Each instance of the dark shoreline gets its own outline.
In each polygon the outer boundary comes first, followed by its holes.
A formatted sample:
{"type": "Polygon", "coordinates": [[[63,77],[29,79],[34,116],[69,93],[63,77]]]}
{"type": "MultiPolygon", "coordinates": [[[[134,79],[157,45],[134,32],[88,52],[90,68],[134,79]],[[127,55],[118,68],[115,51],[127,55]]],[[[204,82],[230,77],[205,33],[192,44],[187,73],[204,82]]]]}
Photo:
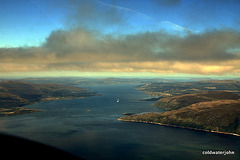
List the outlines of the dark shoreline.
{"type": "Polygon", "coordinates": [[[27,108],[27,106],[41,101],[58,100],[70,99],[79,98],[84,98],[93,96],[97,96],[100,95],[87,89],[82,88],[74,86],[65,85],[59,84],[38,84],[21,81],[15,80],[8,80],[4,81],[1,81],[0,84],[1,91],[0,92],[0,116],[8,116],[36,112],[43,111],[38,109],[27,108]]]}
{"type": "MultiPolygon", "coordinates": [[[[44,110],[31,108],[24,108],[24,106],[30,105],[43,101],[50,101],[61,100],[78,99],[83,99],[91,96],[82,97],[84,96],[80,97],[51,97],[45,98],[39,101],[34,102],[30,104],[25,105],[20,107],[1,108],[0,109],[0,117],[13,116],[15,115],[26,114],[37,112],[41,112],[46,110],[44,110]]],[[[100,96],[98,95],[96,94],[96,96],[100,96]]]]}
{"type": "Polygon", "coordinates": [[[232,133],[224,132],[215,131],[211,130],[213,131],[207,130],[194,128],[181,126],[172,125],[160,123],[154,122],[143,121],[129,120],[125,120],[121,118],[118,118],[119,121],[132,122],[139,123],[154,124],[164,126],[178,128],[188,129],[192,130],[201,131],[212,133],[222,134],[226,135],[230,135],[240,137],[240,135],[235,133],[232,133]]]}

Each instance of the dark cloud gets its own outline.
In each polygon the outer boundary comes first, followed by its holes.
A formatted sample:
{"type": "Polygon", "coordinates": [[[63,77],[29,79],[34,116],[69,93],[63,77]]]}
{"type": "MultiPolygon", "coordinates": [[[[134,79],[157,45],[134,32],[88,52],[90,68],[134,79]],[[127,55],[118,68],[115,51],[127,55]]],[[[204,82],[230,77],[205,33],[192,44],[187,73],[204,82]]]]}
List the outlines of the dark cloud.
{"type": "Polygon", "coordinates": [[[167,40],[164,44],[164,45],[159,44],[159,48],[165,49],[165,51],[159,52],[159,56],[163,59],[169,60],[190,61],[223,61],[238,58],[240,57],[235,54],[233,54],[229,52],[228,53],[229,49],[235,48],[239,48],[240,40],[240,33],[235,31],[221,30],[222,31],[216,30],[217,31],[206,32],[202,34],[191,34],[187,36],[180,38],[171,38],[167,40]]]}
{"type": "Polygon", "coordinates": [[[93,0],[71,0],[68,5],[69,6],[69,15],[67,18],[66,22],[66,26],[70,27],[71,28],[77,28],[79,27],[92,30],[100,30],[107,26],[110,27],[117,27],[120,25],[124,25],[128,22],[126,22],[127,17],[124,17],[124,16],[121,11],[116,7],[111,6],[100,2],[101,1],[93,0]]]}
{"type": "MultiPolygon", "coordinates": [[[[152,32],[140,33],[132,35],[120,36],[116,38],[109,35],[105,36],[98,33],[91,33],[80,29],[67,32],[65,31],[55,31],[49,36],[43,46],[57,53],[70,54],[72,53],[77,54],[107,54],[107,55],[119,58],[119,56],[127,56],[126,61],[136,59],[136,61],[155,60],[201,61],[219,61],[239,58],[238,55],[229,52],[229,50],[240,47],[240,33],[232,30],[218,30],[206,32],[202,34],[190,34],[184,37],[168,34],[164,32],[152,32]]],[[[122,61],[123,59],[120,60],[112,58],[113,61],[122,61]]]]}
{"type": "Polygon", "coordinates": [[[95,46],[98,41],[97,38],[97,34],[92,33],[88,31],[83,30],[79,28],[77,29],[72,30],[68,31],[60,30],[53,31],[43,44],[43,48],[49,49],[49,50],[54,52],[58,54],[66,54],[76,52],[83,53],[96,52],[97,46],[95,46]]]}
{"type": "Polygon", "coordinates": [[[239,49],[240,47],[240,33],[233,30],[216,30],[207,32],[200,34],[189,34],[185,36],[172,35],[162,31],[154,32],[137,33],[130,35],[115,36],[109,35],[104,35],[98,32],[91,32],[80,28],[67,31],[60,30],[52,32],[41,47],[21,48],[4,48],[0,49],[1,72],[8,71],[35,71],[58,70],[102,71],[104,71],[151,72],[192,73],[208,74],[212,73],[217,74],[234,71],[239,71],[240,55],[239,49]]]}

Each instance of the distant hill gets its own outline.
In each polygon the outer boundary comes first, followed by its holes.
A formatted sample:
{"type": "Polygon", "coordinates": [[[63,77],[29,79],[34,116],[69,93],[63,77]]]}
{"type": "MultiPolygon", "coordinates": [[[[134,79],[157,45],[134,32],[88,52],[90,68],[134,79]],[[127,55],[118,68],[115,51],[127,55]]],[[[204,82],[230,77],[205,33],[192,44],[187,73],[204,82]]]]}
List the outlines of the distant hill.
{"type": "Polygon", "coordinates": [[[20,107],[44,100],[52,100],[63,99],[80,98],[87,97],[96,95],[96,93],[91,92],[88,90],[82,88],[76,87],[57,84],[33,84],[28,82],[18,81],[1,81],[0,84],[0,114],[3,113],[7,115],[10,113],[16,113],[13,111],[18,111],[18,113],[25,113],[23,109],[17,109],[13,107],[20,107]]]}
{"type": "Polygon", "coordinates": [[[236,100],[240,99],[240,97],[239,95],[228,92],[222,91],[207,91],[202,93],[188,94],[183,94],[183,95],[167,97],[159,99],[155,106],[166,109],[167,110],[173,110],[188,106],[189,105],[194,104],[200,102],[212,101],[217,100],[226,100],[224,99],[232,100],[236,100]]]}
{"type": "Polygon", "coordinates": [[[20,79],[20,81],[33,83],[38,84],[48,84],[52,83],[56,84],[73,85],[101,85],[118,84],[139,84],[144,83],[150,81],[159,81],[156,79],[148,79],[130,78],[116,78],[112,77],[106,78],[95,78],[77,77],[42,77],[38,78],[26,78],[20,79]]]}
{"type": "Polygon", "coordinates": [[[144,92],[147,94],[154,96],[166,97],[171,96],[186,94],[199,93],[201,93],[205,91],[225,91],[233,93],[240,94],[240,81],[232,80],[208,80],[204,81],[200,81],[180,82],[157,82],[149,83],[142,85],[138,86],[139,90],[144,92]]]}
{"type": "Polygon", "coordinates": [[[163,113],[151,113],[135,115],[128,116],[119,118],[119,120],[126,121],[130,121],[150,123],[154,123],[162,125],[194,129],[216,132],[220,132],[227,133],[236,134],[240,135],[240,122],[239,124],[240,116],[240,99],[239,95],[227,92],[219,91],[209,91],[201,93],[193,94],[189,94],[164,98],[159,100],[157,104],[164,108],[171,110],[163,113]]]}

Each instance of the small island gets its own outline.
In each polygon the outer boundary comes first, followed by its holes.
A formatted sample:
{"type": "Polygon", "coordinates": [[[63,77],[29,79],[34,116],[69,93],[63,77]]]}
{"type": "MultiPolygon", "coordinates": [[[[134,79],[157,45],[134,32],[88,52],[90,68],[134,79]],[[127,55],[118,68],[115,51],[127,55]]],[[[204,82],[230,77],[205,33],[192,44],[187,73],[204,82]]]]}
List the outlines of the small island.
{"type": "Polygon", "coordinates": [[[160,107],[166,109],[166,112],[160,113],[154,113],[138,114],[122,117],[117,120],[125,121],[136,122],[150,123],[162,125],[167,126],[177,127],[212,132],[235,135],[236,136],[240,136],[240,122],[239,124],[240,116],[240,96],[236,94],[224,91],[206,91],[201,93],[187,94],[162,98],[154,105],[160,107]]]}
{"type": "Polygon", "coordinates": [[[24,114],[28,113],[39,112],[43,110],[34,109],[19,107],[12,107],[10,108],[0,108],[0,116],[8,116],[13,115],[24,114]]]}
{"type": "Polygon", "coordinates": [[[0,116],[5,116],[21,114],[36,112],[43,111],[41,110],[25,108],[24,106],[32,104],[37,102],[51,100],[71,99],[74,98],[83,98],[92,96],[96,96],[97,94],[89,90],[78,87],[71,86],[58,84],[35,84],[27,82],[19,81],[12,81],[8,80],[10,81],[1,81],[0,84],[0,116]]]}

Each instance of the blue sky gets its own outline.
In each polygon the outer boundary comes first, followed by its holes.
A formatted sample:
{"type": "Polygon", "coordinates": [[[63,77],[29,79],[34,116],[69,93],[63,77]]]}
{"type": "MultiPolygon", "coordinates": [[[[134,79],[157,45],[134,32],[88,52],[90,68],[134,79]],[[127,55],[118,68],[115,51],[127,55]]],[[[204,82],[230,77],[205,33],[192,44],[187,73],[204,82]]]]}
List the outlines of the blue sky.
{"type": "Polygon", "coordinates": [[[0,75],[34,75],[49,72],[44,75],[51,75],[52,72],[81,75],[81,73],[97,75],[101,74],[112,75],[118,74],[127,75],[133,74],[146,76],[151,75],[174,75],[231,76],[239,76],[240,68],[240,0],[220,0],[216,1],[210,0],[141,0],[73,0],[69,1],[61,0],[10,0],[8,1],[2,1],[0,7],[0,50],[1,64],[0,75]]]}
{"type": "MultiPolygon", "coordinates": [[[[139,1],[137,0],[103,0],[99,1],[94,1],[96,9],[102,10],[107,9],[118,9],[119,19],[122,18],[122,24],[113,24],[97,25],[89,20],[88,28],[99,30],[106,33],[113,32],[124,33],[148,30],[155,30],[162,28],[172,31],[173,25],[183,27],[195,31],[203,31],[209,29],[230,28],[239,29],[240,1],[210,1],[205,0],[201,1],[197,0],[152,0],[154,1],[144,0],[139,1]],[[174,25],[165,24],[166,22],[172,23],[174,25]]],[[[10,0],[8,1],[2,1],[0,7],[1,12],[0,19],[0,36],[1,34],[0,46],[3,47],[36,46],[42,43],[51,32],[55,30],[71,27],[68,23],[68,18],[72,18],[77,9],[78,5],[81,5],[81,0],[71,3],[61,0],[42,1],[36,0],[10,0]]]]}
{"type": "Polygon", "coordinates": [[[50,5],[50,3],[46,1],[20,0],[22,1],[16,0],[11,0],[9,1],[2,1],[0,7],[1,12],[0,19],[1,19],[0,24],[0,36],[1,34],[0,46],[11,46],[15,47],[22,46],[31,46],[38,45],[49,35],[51,31],[63,27],[63,19],[64,15],[57,9],[50,5]]]}

